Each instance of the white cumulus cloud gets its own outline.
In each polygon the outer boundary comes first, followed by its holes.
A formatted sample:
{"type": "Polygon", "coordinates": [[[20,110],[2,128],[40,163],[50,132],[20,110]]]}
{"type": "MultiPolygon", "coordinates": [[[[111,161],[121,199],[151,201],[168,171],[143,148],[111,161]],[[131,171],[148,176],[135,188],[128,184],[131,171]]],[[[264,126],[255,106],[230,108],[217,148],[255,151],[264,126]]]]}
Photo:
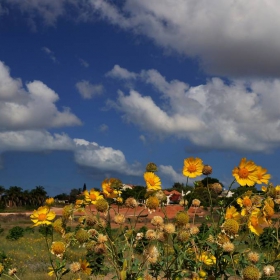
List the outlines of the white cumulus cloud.
{"type": "Polygon", "coordinates": [[[121,7],[102,0],[91,0],[92,8],[99,12],[104,20],[127,30],[129,29],[137,33],[145,35],[150,38],[157,44],[167,49],[173,50],[189,57],[198,58],[203,69],[213,74],[236,76],[270,75],[279,76],[280,55],[279,57],[280,39],[276,35],[280,26],[280,4],[279,0],[263,1],[259,0],[253,1],[231,1],[217,0],[209,1],[205,0],[201,1],[192,0],[188,1],[180,0],[175,3],[171,0],[162,0],[159,5],[157,0],[126,0],[121,7]]]}
{"type": "Polygon", "coordinates": [[[138,164],[129,165],[126,160],[124,155],[122,151],[113,149],[114,148],[108,147],[100,146],[96,143],[87,141],[83,139],[73,139],[76,145],[74,154],[76,162],[81,165],[95,168],[100,169],[104,171],[112,171],[120,173],[127,175],[141,175],[142,173],[140,168],[138,164]]]}
{"type": "Polygon", "coordinates": [[[156,102],[150,95],[143,95],[132,88],[127,95],[120,91],[118,98],[115,102],[110,101],[123,115],[124,120],[133,123],[145,131],[157,136],[186,138],[196,145],[208,149],[229,149],[239,151],[258,151],[269,152],[280,146],[280,113],[278,109],[280,85],[280,79],[254,79],[246,81],[237,79],[225,82],[219,78],[211,78],[204,84],[192,87],[178,80],[167,81],[157,70],[142,70],[137,76],[138,80],[151,85],[161,96],[160,102],[156,102]]]}
{"type": "Polygon", "coordinates": [[[26,84],[26,89],[24,88],[20,79],[15,79],[10,76],[8,67],[4,65],[4,63],[0,61],[0,131],[41,129],[46,128],[77,125],[81,125],[81,121],[72,113],[69,108],[64,108],[64,111],[59,111],[54,103],[60,98],[56,93],[41,81],[34,81],[26,84]]]}
{"type": "Polygon", "coordinates": [[[92,84],[88,81],[87,81],[84,80],[77,83],[76,82],[76,87],[79,92],[84,99],[90,99],[94,97],[102,94],[104,90],[103,85],[99,84],[96,85],[92,84]]]}

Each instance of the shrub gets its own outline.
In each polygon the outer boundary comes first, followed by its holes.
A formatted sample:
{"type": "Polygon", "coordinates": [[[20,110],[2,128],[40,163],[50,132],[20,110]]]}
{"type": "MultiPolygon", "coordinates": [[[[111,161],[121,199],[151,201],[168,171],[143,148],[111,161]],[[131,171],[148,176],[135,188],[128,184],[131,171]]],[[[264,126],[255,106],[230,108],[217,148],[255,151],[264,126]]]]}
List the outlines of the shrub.
{"type": "Polygon", "coordinates": [[[19,226],[16,226],[9,230],[9,231],[8,235],[6,237],[7,239],[12,240],[17,240],[22,237],[24,236],[24,230],[23,228],[19,226]]]}

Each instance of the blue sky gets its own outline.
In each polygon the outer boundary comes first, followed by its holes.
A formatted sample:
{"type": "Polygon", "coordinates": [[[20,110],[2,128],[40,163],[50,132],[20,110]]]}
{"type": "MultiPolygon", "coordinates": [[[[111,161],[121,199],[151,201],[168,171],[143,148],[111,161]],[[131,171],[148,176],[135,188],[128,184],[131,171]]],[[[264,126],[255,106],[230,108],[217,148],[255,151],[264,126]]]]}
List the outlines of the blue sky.
{"type": "Polygon", "coordinates": [[[280,23],[280,1],[226,1],[222,0],[204,1],[190,0],[186,1],[158,0],[86,0],[82,1],[66,0],[40,0],[35,1],[3,0],[0,4],[0,151],[1,155],[0,184],[7,188],[16,185],[28,190],[42,184],[51,196],[82,187],[85,182],[88,188],[100,187],[103,179],[110,177],[120,178],[124,183],[144,185],[143,174],[147,162],[155,162],[159,168],[159,174],[164,188],[171,187],[174,182],[187,182],[181,173],[184,159],[191,156],[202,158],[203,162],[213,167],[213,175],[227,186],[233,179],[231,171],[245,157],[268,169],[274,184],[279,184],[280,108],[280,42],[278,34],[280,23]]]}

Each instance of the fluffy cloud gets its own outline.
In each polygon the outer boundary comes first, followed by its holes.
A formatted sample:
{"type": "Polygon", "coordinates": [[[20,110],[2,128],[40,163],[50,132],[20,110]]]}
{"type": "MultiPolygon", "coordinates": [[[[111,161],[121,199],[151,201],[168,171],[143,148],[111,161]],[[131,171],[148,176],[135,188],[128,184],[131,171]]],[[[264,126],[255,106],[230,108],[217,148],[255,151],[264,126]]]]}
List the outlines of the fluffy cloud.
{"type": "Polygon", "coordinates": [[[158,168],[159,172],[161,175],[162,176],[168,178],[169,181],[175,183],[173,182],[185,183],[187,179],[186,177],[181,174],[183,173],[179,173],[174,170],[172,166],[170,166],[160,165],[158,168]]]}
{"type": "Polygon", "coordinates": [[[92,84],[88,81],[87,81],[84,80],[77,83],[76,82],[76,87],[79,92],[84,99],[90,99],[94,97],[102,94],[104,89],[102,85],[101,84],[95,85],[92,84]]]}
{"type": "MultiPolygon", "coordinates": [[[[98,169],[101,173],[109,171],[118,172],[129,175],[139,175],[139,169],[137,164],[129,165],[126,160],[124,155],[120,150],[116,150],[110,147],[99,146],[97,143],[91,143],[85,140],[79,139],[73,139],[63,133],[50,133],[47,129],[81,124],[80,120],[66,108],[60,113],[54,103],[60,99],[58,95],[46,85],[40,81],[28,82],[25,89],[20,79],[15,79],[10,76],[9,69],[0,60],[0,153],[8,151],[41,151],[64,150],[72,151],[76,160],[77,164],[98,169]]],[[[105,131],[108,127],[104,124],[101,128],[105,131]]]]}
{"type": "Polygon", "coordinates": [[[94,167],[106,171],[112,171],[127,175],[141,175],[142,173],[140,168],[138,164],[130,165],[127,163],[124,154],[119,150],[114,150],[113,148],[100,146],[94,142],[89,142],[83,139],[74,139],[76,146],[74,154],[76,162],[81,165],[90,167],[94,167]]]}
{"type": "Polygon", "coordinates": [[[113,69],[106,73],[107,78],[108,77],[122,79],[136,79],[136,78],[138,75],[136,73],[128,71],[127,69],[123,68],[118,65],[115,65],[113,68],[113,69]]]}
{"type": "Polygon", "coordinates": [[[158,136],[184,138],[189,140],[196,145],[208,149],[232,149],[238,151],[271,151],[280,145],[280,115],[278,107],[280,100],[280,79],[242,81],[234,80],[226,83],[218,78],[211,78],[206,84],[190,87],[183,82],[177,80],[167,81],[157,70],[144,70],[137,74],[137,79],[152,86],[160,94],[161,100],[156,103],[151,96],[144,96],[132,89],[127,95],[120,91],[116,102],[111,102],[115,108],[121,111],[125,120],[138,126],[143,130],[158,136]]]}
{"type": "Polygon", "coordinates": [[[276,0],[264,1],[260,0],[250,1],[237,0],[233,1],[215,0],[211,1],[183,0],[176,1],[176,6],[172,0],[161,0],[159,5],[157,0],[125,0],[120,4],[114,4],[113,1],[95,0],[76,1],[72,0],[44,0],[38,1],[4,0],[0,7],[0,14],[12,13],[14,9],[19,9],[27,18],[30,26],[36,31],[38,15],[42,18],[45,25],[54,26],[59,18],[70,18],[75,21],[96,21],[96,16],[123,29],[147,36],[158,45],[167,49],[175,51],[188,57],[197,58],[204,70],[216,75],[241,76],[279,76],[280,70],[280,57],[278,51],[280,47],[280,39],[277,35],[280,25],[280,2],[276,0]]]}
{"type": "Polygon", "coordinates": [[[159,6],[157,0],[125,0],[122,8],[101,0],[92,0],[91,3],[93,8],[100,13],[102,18],[111,23],[147,36],[157,44],[165,48],[176,51],[189,57],[198,57],[203,68],[210,73],[218,75],[233,75],[237,76],[268,75],[279,76],[280,59],[278,52],[280,45],[280,40],[276,35],[280,26],[280,1],[274,0],[267,2],[259,0],[255,1],[231,1],[215,0],[210,2],[206,0],[202,1],[177,1],[175,6],[172,0],[162,0],[159,6]]]}
{"type": "Polygon", "coordinates": [[[69,108],[65,108],[61,113],[54,104],[59,98],[55,92],[40,81],[34,81],[26,84],[27,91],[24,88],[20,79],[14,79],[10,76],[9,69],[0,60],[0,131],[19,130],[41,129],[45,128],[67,126],[80,125],[81,121],[73,114],[71,112],[69,108]]]}
{"type": "Polygon", "coordinates": [[[71,138],[70,138],[65,134],[56,134],[52,135],[52,134],[44,130],[27,130],[23,131],[18,131],[0,132],[0,152],[11,151],[35,151],[58,150],[74,150],[75,146],[71,138]]]}

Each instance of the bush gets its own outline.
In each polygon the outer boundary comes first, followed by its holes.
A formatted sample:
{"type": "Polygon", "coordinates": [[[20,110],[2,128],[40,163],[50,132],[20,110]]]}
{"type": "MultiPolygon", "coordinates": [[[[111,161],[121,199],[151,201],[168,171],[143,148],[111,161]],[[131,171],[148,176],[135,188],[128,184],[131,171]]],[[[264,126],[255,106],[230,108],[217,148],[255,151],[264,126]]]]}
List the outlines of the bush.
{"type": "Polygon", "coordinates": [[[9,230],[9,231],[8,235],[6,237],[7,239],[12,240],[17,240],[22,237],[24,236],[24,230],[23,228],[19,226],[16,226],[9,230]]]}
{"type": "Polygon", "coordinates": [[[44,236],[46,237],[47,236],[51,236],[53,232],[52,230],[52,226],[48,225],[49,226],[40,226],[38,231],[44,236]]]}

